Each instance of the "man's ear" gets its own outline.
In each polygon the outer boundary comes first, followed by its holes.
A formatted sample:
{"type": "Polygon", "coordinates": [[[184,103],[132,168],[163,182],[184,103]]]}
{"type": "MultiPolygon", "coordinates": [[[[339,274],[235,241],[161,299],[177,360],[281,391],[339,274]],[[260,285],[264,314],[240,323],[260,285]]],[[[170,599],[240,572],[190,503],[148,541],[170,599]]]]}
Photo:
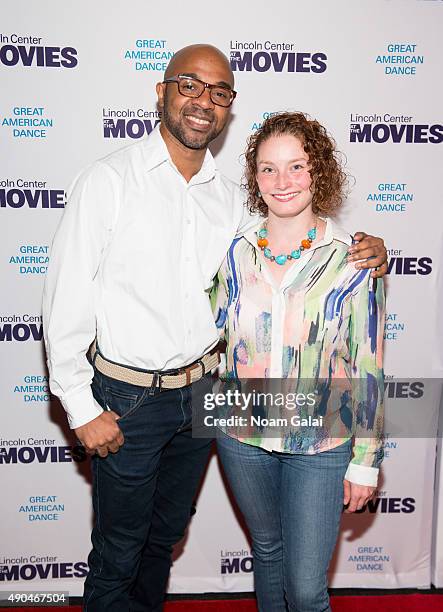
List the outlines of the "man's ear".
{"type": "Polygon", "coordinates": [[[164,97],[166,84],[158,82],[156,85],[157,101],[159,109],[162,110],[164,105],[164,97]]]}

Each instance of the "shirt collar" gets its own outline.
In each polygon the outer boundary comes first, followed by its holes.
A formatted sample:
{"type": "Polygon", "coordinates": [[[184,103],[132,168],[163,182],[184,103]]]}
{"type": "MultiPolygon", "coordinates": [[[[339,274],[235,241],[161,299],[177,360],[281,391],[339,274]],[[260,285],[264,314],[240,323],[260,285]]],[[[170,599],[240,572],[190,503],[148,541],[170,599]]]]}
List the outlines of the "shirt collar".
{"type": "MultiPolygon", "coordinates": [[[[331,218],[324,218],[326,225],[324,237],[318,245],[319,246],[330,244],[333,240],[337,240],[345,244],[350,245],[352,244],[352,236],[345,230],[338,225],[331,218]]],[[[249,242],[255,246],[257,241],[257,237],[256,234],[259,228],[263,225],[264,219],[260,219],[254,227],[246,232],[244,236],[249,242]]]]}
{"type": "Polygon", "coordinates": [[[330,218],[326,218],[326,228],[324,238],[322,242],[325,244],[328,244],[334,240],[339,241],[347,245],[352,245],[352,236],[345,230],[334,221],[330,218]]]}
{"type": "MultiPolygon", "coordinates": [[[[152,131],[145,141],[144,156],[147,170],[150,171],[167,161],[175,168],[166,145],[160,132],[160,123],[152,131]]],[[[217,170],[215,162],[211,152],[207,149],[202,166],[197,174],[191,179],[190,183],[203,183],[213,179],[217,170]]]]}

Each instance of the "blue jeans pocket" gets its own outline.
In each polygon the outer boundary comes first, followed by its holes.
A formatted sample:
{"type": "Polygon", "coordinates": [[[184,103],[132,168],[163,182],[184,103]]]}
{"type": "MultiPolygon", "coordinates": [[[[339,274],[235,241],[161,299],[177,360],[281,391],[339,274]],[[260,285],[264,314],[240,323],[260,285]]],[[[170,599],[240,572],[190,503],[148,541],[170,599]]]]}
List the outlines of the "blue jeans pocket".
{"type": "Polygon", "coordinates": [[[120,421],[127,418],[134,413],[141,404],[144,395],[143,391],[131,393],[129,390],[125,391],[113,386],[104,384],[104,395],[105,407],[115,412],[120,417],[120,421]]]}

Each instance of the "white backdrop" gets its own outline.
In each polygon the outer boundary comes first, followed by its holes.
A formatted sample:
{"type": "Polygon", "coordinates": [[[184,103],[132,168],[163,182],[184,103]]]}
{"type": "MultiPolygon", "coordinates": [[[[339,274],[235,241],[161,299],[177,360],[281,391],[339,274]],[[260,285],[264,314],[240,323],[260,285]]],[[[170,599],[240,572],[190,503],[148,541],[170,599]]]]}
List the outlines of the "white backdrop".
{"type": "MultiPolygon", "coordinates": [[[[1,220],[0,269],[3,292],[0,309],[0,347],[2,363],[0,451],[2,498],[0,581],[6,587],[67,589],[74,595],[81,595],[92,519],[88,462],[68,431],[61,406],[49,396],[41,337],[41,293],[51,240],[63,210],[64,190],[84,165],[148,133],[157,120],[155,88],[173,51],[193,42],[212,42],[231,57],[238,92],[229,129],[213,147],[219,167],[234,180],[241,177],[240,155],[247,137],[269,113],[285,109],[306,111],[323,123],[335,137],[356,183],[340,221],[351,231],[360,229],[383,236],[390,250],[385,370],[387,378],[388,411],[420,411],[436,430],[440,390],[434,385],[417,394],[417,379],[441,377],[442,365],[437,322],[442,247],[441,144],[443,140],[441,64],[443,3],[436,0],[374,0],[350,4],[344,0],[301,2],[291,0],[245,3],[228,0],[217,6],[195,0],[191,6],[172,0],[165,7],[139,0],[63,3],[47,0],[37,3],[4,1],[0,29],[0,148],[0,214],[1,220]]],[[[433,502],[436,439],[431,437],[414,438],[410,427],[410,437],[389,436],[378,498],[362,513],[346,517],[330,574],[332,587],[429,587],[431,580],[431,522],[438,540],[443,543],[443,493],[433,502]]],[[[177,550],[170,585],[170,592],[243,591],[252,590],[252,564],[248,540],[235,514],[213,456],[186,540],[177,550]]],[[[433,582],[443,587],[443,545],[434,548],[433,582]]]]}

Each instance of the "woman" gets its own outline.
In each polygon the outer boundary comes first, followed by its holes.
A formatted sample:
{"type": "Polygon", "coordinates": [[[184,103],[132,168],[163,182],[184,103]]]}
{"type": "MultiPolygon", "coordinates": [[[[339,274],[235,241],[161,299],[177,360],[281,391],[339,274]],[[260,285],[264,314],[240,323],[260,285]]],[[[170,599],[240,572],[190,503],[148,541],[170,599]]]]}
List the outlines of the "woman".
{"type": "MultiPolygon", "coordinates": [[[[383,454],[381,438],[383,411],[382,343],[384,316],[384,295],[382,279],[372,279],[367,270],[357,270],[346,258],[353,239],[329,218],[342,204],[346,179],[335,150],[335,144],[320,124],[301,113],[284,113],[271,116],[249,140],[246,156],[246,181],[249,209],[262,215],[264,223],[233,243],[219,273],[214,308],[217,324],[226,336],[227,379],[290,379],[296,390],[316,388],[320,395],[310,414],[315,419],[306,426],[279,426],[242,424],[225,430],[218,440],[218,451],[226,474],[252,536],[257,602],[260,612],[318,612],[330,610],[327,589],[327,571],[337,537],[343,504],[351,511],[361,508],[373,495],[383,454]]],[[[255,405],[251,414],[272,415],[267,407],[255,405]]],[[[308,417],[307,405],[297,407],[299,417],[308,417]]]]}

